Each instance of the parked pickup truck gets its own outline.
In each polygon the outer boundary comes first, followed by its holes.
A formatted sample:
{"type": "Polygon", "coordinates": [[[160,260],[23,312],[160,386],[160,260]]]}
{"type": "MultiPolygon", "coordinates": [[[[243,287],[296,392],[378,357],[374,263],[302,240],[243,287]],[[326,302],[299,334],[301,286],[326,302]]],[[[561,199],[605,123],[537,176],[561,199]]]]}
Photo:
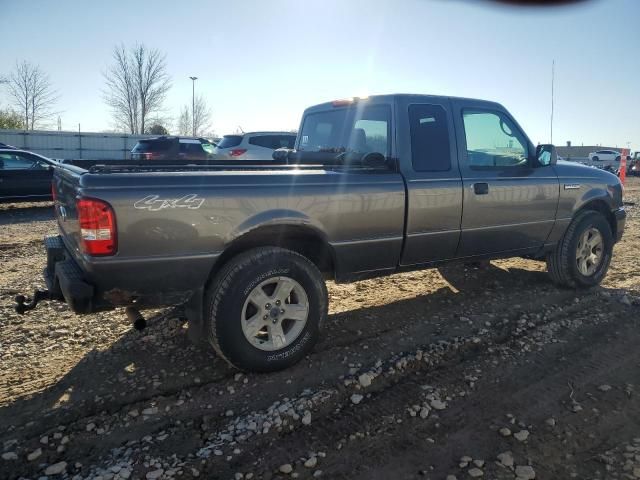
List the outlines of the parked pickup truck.
{"type": "Polygon", "coordinates": [[[22,313],[43,298],[65,300],[76,313],[88,313],[123,306],[135,319],[140,308],[184,304],[191,337],[208,341],[221,357],[242,370],[271,371],[288,367],[303,358],[317,341],[327,310],[325,279],[346,282],[408,270],[432,267],[445,262],[520,256],[546,259],[552,281],[568,287],[590,287],[601,282],[610,264],[613,244],[621,238],[625,221],[620,180],[613,174],[568,162],[558,162],[553,145],[534,146],[513,117],[499,104],[482,100],[416,95],[387,95],[325,103],[305,110],[294,150],[277,150],[270,165],[237,164],[216,166],[96,165],[87,170],[73,165],[56,166],[53,189],[60,235],[45,240],[48,257],[45,275],[48,291],[38,293],[30,300],[19,297],[17,307],[22,313]]]}

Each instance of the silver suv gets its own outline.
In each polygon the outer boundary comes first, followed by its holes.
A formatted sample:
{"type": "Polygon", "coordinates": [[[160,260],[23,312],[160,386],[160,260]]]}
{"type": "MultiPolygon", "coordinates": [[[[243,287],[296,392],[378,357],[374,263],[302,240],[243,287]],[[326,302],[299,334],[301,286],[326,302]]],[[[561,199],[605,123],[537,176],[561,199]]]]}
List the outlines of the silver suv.
{"type": "Polygon", "coordinates": [[[288,132],[247,132],[249,133],[225,135],[214,149],[214,154],[217,160],[268,160],[272,159],[273,151],[279,148],[293,148],[296,137],[296,133],[288,132]]]}

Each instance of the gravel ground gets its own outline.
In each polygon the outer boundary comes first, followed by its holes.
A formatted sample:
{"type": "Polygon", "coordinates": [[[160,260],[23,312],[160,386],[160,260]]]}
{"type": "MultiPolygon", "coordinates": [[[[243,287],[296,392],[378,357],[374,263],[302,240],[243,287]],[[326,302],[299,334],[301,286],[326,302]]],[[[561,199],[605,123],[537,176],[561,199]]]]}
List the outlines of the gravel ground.
{"type": "Polygon", "coordinates": [[[149,311],[149,327],[141,333],[132,330],[121,311],[76,317],[62,304],[44,303],[25,317],[13,313],[12,297],[42,284],[40,273],[45,261],[40,239],[55,230],[50,204],[0,205],[0,478],[156,479],[161,478],[263,479],[278,478],[380,479],[561,479],[640,478],[640,205],[640,181],[632,177],[627,184],[628,222],[624,240],[616,246],[612,267],[602,286],[588,291],[560,290],[551,285],[540,262],[518,259],[496,261],[476,267],[460,265],[343,285],[330,284],[331,310],[323,338],[310,356],[290,370],[268,375],[241,374],[227,366],[207,348],[191,345],[177,310],[149,311]]]}

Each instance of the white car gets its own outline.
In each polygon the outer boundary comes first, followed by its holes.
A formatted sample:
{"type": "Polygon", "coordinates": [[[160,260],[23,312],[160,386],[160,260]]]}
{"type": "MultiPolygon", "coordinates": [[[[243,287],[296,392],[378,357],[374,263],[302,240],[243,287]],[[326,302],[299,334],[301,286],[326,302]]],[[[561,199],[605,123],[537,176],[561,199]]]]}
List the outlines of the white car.
{"type": "Polygon", "coordinates": [[[293,148],[296,140],[296,134],[289,132],[246,132],[248,133],[225,135],[213,150],[216,159],[221,160],[272,160],[273,151],[280,148],[293,148]]]}
{"type": "Polygon", "coordinates": [[[620,161],[621,157],[621,153],[619,151],[611,150],[601,150],[589,153],[589,160],[594,162],[603,161],[607,162],[616,161],[620,161]]]}

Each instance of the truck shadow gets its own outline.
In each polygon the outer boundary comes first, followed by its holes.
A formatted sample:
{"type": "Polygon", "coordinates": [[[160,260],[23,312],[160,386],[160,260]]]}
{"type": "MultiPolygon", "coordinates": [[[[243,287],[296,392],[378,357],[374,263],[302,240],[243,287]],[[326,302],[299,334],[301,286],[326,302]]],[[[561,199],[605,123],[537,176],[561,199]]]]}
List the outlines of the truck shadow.
{"type": "Polygon", "coordinates": [[[6,225],[24,223],[30,223],[46,221],[51,221],[55,219],[54,215],[53,202],[42,202],[40,203],[0,203],[0,225],[6,225]]]}
{"type": "MultiPolygon", "coordinates": [[[[232,384],[236,371],[215,355],[209,346],[194,346],[187,338],[185,326],[178,309],[168,309],[150,318],[148,328],[142,332],[130,330],[104,351],[94,350],[89,352],[51,387],[29,396],[22,397],[0,409],[0,423],[6,427],[0,436],[0,440],[14,437],[13,427],[26,427],[20,434],[31,438],[51,428],[104,412],[112,413],[138,402],[144,402],[158,396],[171,396],[189,388],[211,386],[212,395],[232,384]]],[[[454,288],[441,287],[434,292],[383,305],[359,308],[330,315],[325,326],[323,338],[310,355],[310,360],[334,371],[320,372],[334,381],[345,369],[330,351],[352,345],[355,352],[363,340],[376,341],[391,332],[404,329],[414,321],[422,322],[421,341],[429,342],[429,335],[447,337],[454,335],[440,322],[432,322],[433,316],[458,315],[465,309],[482,309],[489,291],[507,290],[514,301],[530,296],[533,285],[548,284],[546,273],[515,268],[506,270],[492,266],[480,269],[455,265],[440,269],[443,276],[454,288]]],[[[276,384],[289,378],[300,378],[300,383],[317,381],[305,373],[305,361],[283,373],[251,376],[254,384],[276,384]]],[[[370,351],[371,358],[386,358],[402,350],[402,344],[382,342],[370,351]]],[[[370,361],[365,350],[363,361],[370,361]]],[[[114,321],[112,315],[104,319],[114,321]]]]}

